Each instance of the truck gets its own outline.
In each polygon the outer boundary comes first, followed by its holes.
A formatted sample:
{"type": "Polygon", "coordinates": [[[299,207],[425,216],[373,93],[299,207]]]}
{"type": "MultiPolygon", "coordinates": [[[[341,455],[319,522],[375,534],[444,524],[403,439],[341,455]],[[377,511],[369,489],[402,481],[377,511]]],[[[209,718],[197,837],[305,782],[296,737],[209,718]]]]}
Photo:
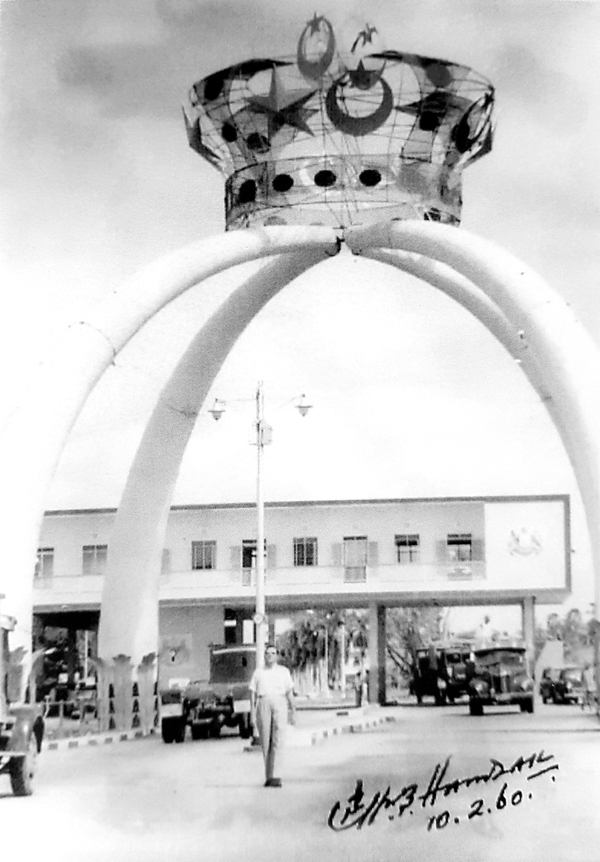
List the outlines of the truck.
{"type": "Polygon", "coordinates": [[[457,644],[434,644],[428,647],[423,647],[416,650],[413,668],[413,676],[410,687],[411,693],[416,696],[418,703],[422,702],[424,696],[430,696],[434,698],[437,705],[444,705],[455,700],[468,693],[468,687],[467,664],[471,655],[471,646],[467,644],[457,644]]]}
{"type": "Polygon", "coordinates": [[[18,694],[12,691],[10,668],[9,635],[15,629],[16,619],[0,615],[0,774],[9,774],[13,794],[17,796],[27,796],[32,794],[38,754],[41,750],[44,733],[44,723],[39,705],[17,702],[18,694]]]}
{"type": "Polygon", "coordinates": [[[484,705],[519,705],[521,712],[534,713],[534,681],[528,670],[527,661],[527,652],[525,646],[517,641],[512,642],[497,643],[474,650],[474,658],[469,675],[469,710],[471,715],[482,716],[484,705]]]}
{"type": "Polygon", "coordinates": [[[193,740],[219,736],[223,727],[237,728],[241,737],[245,739],[252,737],[251,710],[249,683],[256,666],[256,646],[252,645],[210,645],[210,680],[174,680],[167,688],[160,687],[159,696],[160,723],[162,740],[166,743],[184,743],[188,725],[193,740]]]}

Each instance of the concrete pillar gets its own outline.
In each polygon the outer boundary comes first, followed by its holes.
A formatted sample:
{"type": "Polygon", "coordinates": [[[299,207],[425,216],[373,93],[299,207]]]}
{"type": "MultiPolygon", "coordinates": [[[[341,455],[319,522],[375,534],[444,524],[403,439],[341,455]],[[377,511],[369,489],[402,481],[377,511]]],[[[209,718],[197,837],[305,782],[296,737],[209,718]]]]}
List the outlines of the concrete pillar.
{"type": "Polygon", "coordinates": [[[535,600],[534,596],[528,596],[522,600],[522,630],[524,643],[527,651],[526,655],[528,671],[532,675],[535,665],[535,600]]]}
{"type": "Polygon", "coordinates": [[[386,609],[384,605],[373,603],[369,604],[368,646],[369,671],[368,690],[368,703],[384,705],[386,701],[386,609]]]}

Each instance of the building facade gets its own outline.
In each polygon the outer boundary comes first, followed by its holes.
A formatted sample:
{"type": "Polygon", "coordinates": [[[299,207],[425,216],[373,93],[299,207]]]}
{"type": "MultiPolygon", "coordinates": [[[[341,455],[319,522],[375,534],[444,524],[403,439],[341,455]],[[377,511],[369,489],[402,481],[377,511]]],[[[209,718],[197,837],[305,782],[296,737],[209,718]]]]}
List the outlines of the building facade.
{"type": "MultiPolygon", "coordinates": [[[[434,603],[438,606],[521,603],[526,637],[532,640],[534,603],[562,603],[570,591],[570,531],[568,495],[553,496],[329,501],[267,503],[265,509],[266,600],[269,619],[301,609],[323,607],[368,608],[371,668],[382,664],[383,608],[434,603]]],[[[208,673],[208,643],[251,641],[255,600],[256,507],[251,504],[172,506],[163,553],[159,608],[159,673],[162,678],[201,678],[208,673]]],[[[35,614],[39,623],[77,629],[93,627],[101,608],[103,575],[110,552],[111,531],[116,509],[47,511],[39,543],[35,580],[35,614]]]]}

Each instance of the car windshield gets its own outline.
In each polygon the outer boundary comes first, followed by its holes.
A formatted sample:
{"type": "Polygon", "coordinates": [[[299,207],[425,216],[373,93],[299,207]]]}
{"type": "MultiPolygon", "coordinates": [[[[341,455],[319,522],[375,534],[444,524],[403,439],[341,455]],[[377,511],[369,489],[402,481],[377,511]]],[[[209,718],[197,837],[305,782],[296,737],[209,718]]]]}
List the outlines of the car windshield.
{"type": "Polygon", "coordinates": [[[463,663],[467,661],[469,657],[469,653],[454,652],[446,653],[446,659],[449,664],[458,664],[463,663]]]}
{"type": "Polygon", "coordinates": [[[582,677],[582,669],[578,668],[570,668],[564,670],[562,674],[563,679],[570,681],[581,681],[582,677]]]}
{"type": "Polygon", "coordinates": [[[518,666],[524,665],[524,652],[513,650],[502,650],[498,649],[476,654],[476,660],[477,664],[485,666],[502,663],[518,666]]]}
{"type": "Polygon", "coordinates": [[[235,650],[230,651],[224,650],[213,653],[211,660],[211,683],[229,683],[244,682],[249,680],[255,667],[255,655],[254,651],[246,651],[241,649],[235,650]]]}

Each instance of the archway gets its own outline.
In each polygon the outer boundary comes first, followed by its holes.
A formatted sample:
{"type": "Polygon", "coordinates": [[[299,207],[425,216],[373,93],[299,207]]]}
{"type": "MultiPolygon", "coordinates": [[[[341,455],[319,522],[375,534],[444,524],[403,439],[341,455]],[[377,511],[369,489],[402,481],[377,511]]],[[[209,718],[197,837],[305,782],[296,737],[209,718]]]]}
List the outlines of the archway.
{"type": "Polygon", "coordinates": [[[312,260],[311,252],[334,256],[339,251],[339,240],[331,228],[304,226],[250,230],[226,234],[195,243],[162,258],[140,272],[82,320],[76,322],[62,335],[54,353],[41,368],[31,387],[1,432],[0,483],[4,492],[0,501],[0,516],[4,561],[1,589],[6,596],[2,611],[18,619],[12,646],[21,653],[22,689],[24,694],[31,658],[31,625],[33,602],[33,573],[47,490],[68,436],[91,391],[118,353],[144,324],[162,308],[185,291],[214,274],[248,261],[301,251],[312,260]]]}
{"type": "MultiPolygon", "coordinates": [[[[143,277],[100,309],[100,313],[77,328],[55,364],[45,374],[42,381],[48,403],[62,390],[60,409],[50,410],[51,428],[37,431],[41,444],[31,460],[38,471],[33,493],[16,508],[21,479],[11,458],[17,452],[22,469],[26,449],[22,444],[4,449],[3,473],[14,481],[5,498],[6,547],[13,547],[13,572],[22,609],[32,608],[32,564],[43,507],[43,495],[69,431],[88,394],[115,354],[142,324],[179,293],[219,270],[248,259],[304,249],[304,254],[274,263],[240,289],[201,331],[168,385],[185,400],[195,391],[194,404],[198,409],[211,381],[239,334],[269,298],[297,274],[340,247],[333,231],[325,228],[270,228],[226,235],[217,254],[207,255],[208,242],[179,253],[183,266],[175,272],[170,269],[173,259],[160,261],[151,271],[159,275],[152,291],[147,291],[143,277]],[[206,370],[202,381],[192,380],[189,372],[200,365],[206,370]],[[243,295],[250,305],[243,315],[236,300],[243,295]],[[217,356],[213,348],[222,333],[228,333],[217,356]],[[68,374],[70,387],[65,391],[64,373],[68,374]]],[[[528,377],[548,407],[572,461],[584,502],[597,573],[600,569],[600,538],[598,454],[600,412],[592,396],[600,382],[600,356],[596,347],[561,299],[534,273],[516,259],[493,244],[453,228],[418,222],[396,222],[374,227],[349,229],[344,236],[351,250],[391,263],[389,253],[377,251],[378,247],[397,249],[420,257],[398,257],[394,264],[444,288],[488,327],[514,355],[525,338],[526,348],[520,355],[528,377]],[[442,261],[442,269],[427,258],[442,261]]],[[[127,550],[113,557],[106,588],[112,596],[104,609],[105,623],[110,626],[111,607],[119,603],[114,574],[124,590],[130,577],[122,567],[133,546],[131,541],[137,519],[131,506],[139,500],[140,472],[149,452],[166,458],[151,517],[146,510],[143,530],[137,522],[136,542],[146,542],[149,532],[154,536],[152,548],[163,547],[160,536],[183,449],[196,413],[192,409],[176,447],[169,454],[156,431],[164,419],[158,407],[137,456],[124,497],[119,529],[122,537],[128,535],[127,550]]],[[[153,637],[140,621],[154,613],[152,602],[139,610],[134,661],[142,659],[153,637]]],[[[154,560],[132,577],[129,585],[158,577],[158,560],[154,552],[154,560]]],[[[13,435],[24,429],[23,418],[29,415],[25,408],[10,427],[13,435]]],[[[105,640],[104,654],[114,656],[117,643],[110,634],[105,640]]],[[[121,626],[112,626],[115,638],[122,639],[121,626]]],[[[39,409],[38,399],[27,404],[39,409]]],[[[37,439],[31,428],[29,440],[37,439]]]]}
{"type": "MultiPolygon", "coordinates": [[[[589,524],[596,524],[598,494],[597,453],[589,453],[595,427],[600,429],[598,411],[586,409],[585,397],[576,384],[583,366],[591,368],[596,380],[600,374],[600,356],[595,346],[559,297],[521,262],[492,244],[462,231],[419,222],[403,222],[365,229],[352,229],[345,234],[350,248],[376,260],[398,267],[442,290],[479,319],[517,361],[545,405],[563,441],[580,486],[589,524]],[[561,366],[561,375],[549,359],[569,355],[568,367],[561,366]],[[538,306],[552,309],[550,324],[538,317],[538,306]],[[401,249],[401,253],[379,250],[377,246],[401,249]],[[524,342],[522,325],[527,327],[527,338],[524,342]]],[[[157,644],[157,603],[160,562],[170,498],[185,445],[195,420],[195,411],[180,439],[164,431],[165,421],[174,422],[163,406],[176,396],[198,410],[210,384],[203,376],[213,379],[214,355],[213,338],[220,328],[229,333],[235,320],[240,323],[235,297],[200,331],[172,376],[149,423],[128,482],[113,532],[113,549],[106,578],[103,607],[106,621],[100,648],[106,660],[120,652],[135,656],[136,663],[157,644]],[[136,626],[118,624],[128,591],[145,594],[145,611],[139,614],[136,626]],[[147,464],[164,464],[160,480],[147,487],[147,464]]],[[[263,304],[265,292],[259,278],[240,289],[255,312],[263,304]]],[[[590,526],[590,532],[597,556],[599,537],[590,526]]]]}

